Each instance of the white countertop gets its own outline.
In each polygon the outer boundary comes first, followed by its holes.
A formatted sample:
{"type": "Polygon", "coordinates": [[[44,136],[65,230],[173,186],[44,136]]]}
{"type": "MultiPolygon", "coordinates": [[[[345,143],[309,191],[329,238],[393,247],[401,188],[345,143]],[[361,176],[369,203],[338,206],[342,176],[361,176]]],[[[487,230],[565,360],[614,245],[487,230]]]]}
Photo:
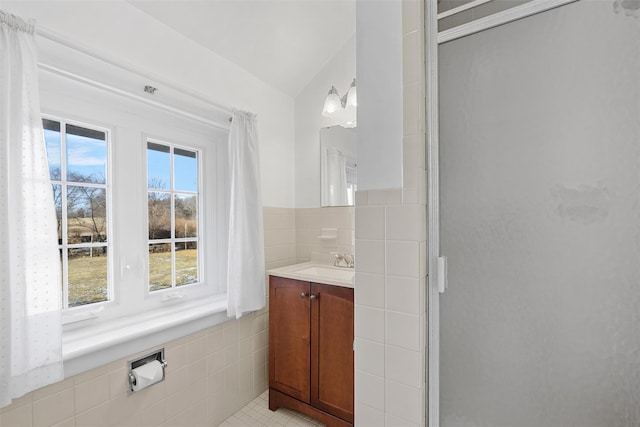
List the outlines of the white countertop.
{"type": "Polygon", "coordinates": [[[329,264],[325,264],[314,262],[307,262],[303,263],[272,269],[267,271],[268,275],[299,280],[345,287],[354,288],[354,278],[355,272],[353,268],[347,268],[335,267],[329,264]]]}

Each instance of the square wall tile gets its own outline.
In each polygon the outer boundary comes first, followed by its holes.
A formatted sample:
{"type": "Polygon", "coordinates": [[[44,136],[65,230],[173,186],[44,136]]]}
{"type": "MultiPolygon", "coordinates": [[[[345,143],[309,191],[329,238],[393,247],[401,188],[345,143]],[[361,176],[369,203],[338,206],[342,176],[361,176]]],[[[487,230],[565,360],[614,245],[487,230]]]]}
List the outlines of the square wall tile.
{"type": "Polygon", "coordinates": [[[355,378],[355,383],[356,397],[357,401],[365,404],[376,409],[384,411],[385,407],[385,380],[381,377],[376,376],[364,373],[365,372],[356,371],[355,378]]]}
{"type": "Polygon", "coordinates": [[[408,204],[410,205],[419,203],[420,198],[418,194],[418,187],[404,187],[402,196],[403,200],[403,204],[408,204]]]}
{"type": "Polygon", "coordinates": [[[375,274],[356,272],[355,277],[355,304],[384,309],[385,307],[385,276],[381,274],[375,274]]]}
{"type": "Polygon", "coordinates": [[[160,425],[165,421],[166,417],[166,404],[162,401],[160,401],[144,409],[140,410],[141,427],[156,427],[160,425]]]}
{"type": "Polygon", "coordinates": [[[388,414],[419,424],[423,421],[423,410],[424,394],[422,389],[411,387],[387,380],[385,386],[385,398],[386,410],[388,414]]]}
{"type": "Polygon", "coordinates": [[[381,377],[385,377],[385,347],[383,344],[361,339],[356,339],[355,364],[355,369],[362,372],[381,377]]]}
{"type": "Polygon", "coordinates": [[[109,404],[110,403],[106,402],[102,404],[91,409],[87,411],[76,415],[75,418],[75,422],[77,426],[84,426],[99,427],[108,426],[109,418],[109,404]]]}
{"type": "Polygon", "coordinates": [[[31,405],[24,405],[15,408],[9,411],[0,414],[0,425],[8,427],[32,427],[32,409],[31,405]]]}
{"type": "Polygon", "coordinates": [[[418,278],[420,277],[420,246],[419,242],[403,241],[392,241],[388,240],[386,243],[386,271],[388,275],[418,278]]]}
{"type": "Polygon", "coordinates": [[[380,343],[384,343],[385,339],[385,314],[384,310],[371,308],[363,306],[356,305],[355,310],[355,330],[356,338],[360,338],[380,343]]]}
{"type": "Polygon", "coordinates": [[[385,422],[387,427],[420,427],[424,425],[424,424],[412,422],[402,418],[394,416],[386,412],[385,417],[385,422]]]}
{"type": "Polygon", "coordinates": [[[386,347],[385,362],[385,378],[402,384],[417,388],[423,388],[425,380],[425,374],[422,368],[422,358],[420,352],[387,345],[386,347]]]}
{"type": "Polygon", "coordinates": [[[421,303],[420,298],[421,294],[420,289],[420,279],[414,278],[395,276],[386,276],[386,306],[388,310],[410,314],[420,314],[421,303]]]}
{"type": "MultiPolygon", "coordinates": [[[[33,422],[35,426],[46,425],[50,425],[64,420],[74,415],[74,389],[70,388],[63,391],[33,402],[33,422]]],[[[108,397],[108,389],[107,394],[108,397]]]]}
{"type": "Polygon", "coordinates": [[[401,204],[402,200],[401,197],[402,196],[401,189],[388,189],[384,190],[368,190],[368,205],[386,205],[401,204]]]}
{"type": "Polygon", "coordinates": [[[427,240],[420,242],[420,246],[419,248],[420,254],[419,258],[420,262],[419,269],[421,278],[425,278],[428,272],[428,264],[427,260],[428,256],[428,253],[427,240]]]}
{"type": "Polygon", "coordinates": [[[404,86],[403,91],[403,135],[407,136],[419,134],[420,130],[421,111],[420,104],[421,99],[420,92],[420,87],[419,83],[412,83],[404,86]]]}
{"type": "Polygon", "coordinates": [[[233,344],[238,342],[239,338],[238,333],[238,322],[231,320],[223,324],[223,343],[225,347],[233,344]]]}
{"type": "MultiPolygon", "coordinates": [[[[402,19],[403,33],[406,34],[418,30],[422,30],[424,26],[424,23],[422,11],[422,1],[418,0],[402,0],[402,19]]],[[[403,64],[406,60],[403,57],[403,64]]]]}
{"type": "Polygon", "coordinates": [[[364,240],[356,239],[356,247],[355,251],[356,255],[356,272],[366,273],[383,274],[385,273],[385,250],[384,241],[380,240],[364,240]]]}
{"type": "Polygon", "coordinates": [[[360,207],[356,207],[355,215],[357,226],[355,232],[356,239],[380,240],[384,239],[385,231],[385,210],[384,206],[364,206],[360,207]]]}
{"type": "MultiPolygon", "coordinates": [[[[166,360],[170,361],[166,369],[167,373],[169,373],[179,369],[187,365],[188,361],[187,350],[187,343],[177,346],[171,346],[165,348],[165,354],[166,360]]],[[[125,367],[127,366],[125,363],[125,367]]]]}
{"type": "MultiPolygon", "coordinates": [[[[65,390],[74,386],[76,377],[71,377],[64,380],[44,387],[36,390],[32,393],[13,401],[12,406],[19,405],[21,401],[28,399],[29,403],[31,403],[31,395],[33,395],[33,400],[39,400],[50,395],[55,394],[61,391],[65,390]]],[[[121,365],[124,366],[124,363],[121,365]]]]}
{"type": "Polygon", "coordinates": [[[355,196],[355,205],[358,206],[364,206],[368,205],[368,191],[359,190],[361,191],[356,191],[355,196]]]}
{"type": "Polygon", "coordinates": [[[124,395],[109,401],[108,411],[109,413],[109,425],[136,425],[139,420],[139,414],[138,395],[135,393],[131,395],[124,395]]]}
{"type": "Polygon", "coordinates": [[[384,411],[379,410],[359,402],[355,402],[355,406],[354,421],[354,425],[358,426],[375,427],[385,427],[385,415],[384,411]]]}
{"type": "MultiPolygon", "coordinates": [[[[34,399],[33,396],[42,391],[43,390],[47,389],[52,386],[46,386],[31,393],[27,393],[27,394],[21,397],[12,400],[12,403],[4,407],[0,408],[0,414],[11,411],[25,405],[31,405],[34,399]]],[[[54,394],[58,392],[64,390],[62,389],[56,390],[50,392],[46,392],[42,394],[39,398],[45,397],[51,394],[54,394]]],[[[71,384],[66,388],[73,387],[73,379],[66,380],[71,384]]],[[[55,384],[60,384],[59,382],[55,384]]]]}
{"type": "Polygon", "coordinates": [[[207,332],[206,339],[205,351],[207,355],[209,355],[218,351],[224,347],[223,334],[222,329],[216,329],[207,332]]]}
{"type": "Polygon", "coordinates": [[[109,393],[110,399],[127,393],[129,385],[128,376],[128,368],[124,366],[109,373],[109,393]]]}
{"type": "Polygon", "coordinates": [[[403,84],[405,85],[419,82],[422,72],[421,74],[422,57],[420,49],[420,40],[421,32],[416,30],[405,34],[403,37],[403,84]]]}
{"type": "Polygon", "coordinates": [[[423,316],[405,314],[394,312],[386,312],[386,343],[397,346],[416,351],[420,351],[423,340],[420,334],[422,330],[420,323],[423,316]]]}
{"type": "Polygon", "coordinates": [[[386,209],[386,239],[391,240],[397,240],[420,241],[424,240],[425,236],[426,222],[426,207],[419,205],[401,205],[397,206],[388,206],[386,209]]]}

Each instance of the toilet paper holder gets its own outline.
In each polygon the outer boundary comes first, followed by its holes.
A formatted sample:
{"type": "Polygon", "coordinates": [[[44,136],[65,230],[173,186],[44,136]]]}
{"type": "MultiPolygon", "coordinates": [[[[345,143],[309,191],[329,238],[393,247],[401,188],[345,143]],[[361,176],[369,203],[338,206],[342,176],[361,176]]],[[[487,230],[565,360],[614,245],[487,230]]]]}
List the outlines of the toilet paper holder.
{"type": "Polygon", "coordinates": [[[128,390],[128,394],[135,393],[133,387],[136,383],[136,378],[133,374],[133,370],[137,368],[157,360],[161,364],[162,368],[162,378],[159,382],[164,381],[165,377],[165,372],[167,365],[164,356],[164,347],[158,350],[150,353],[138,358],[128,361],[128,377],[129,383],[128,390]]]}

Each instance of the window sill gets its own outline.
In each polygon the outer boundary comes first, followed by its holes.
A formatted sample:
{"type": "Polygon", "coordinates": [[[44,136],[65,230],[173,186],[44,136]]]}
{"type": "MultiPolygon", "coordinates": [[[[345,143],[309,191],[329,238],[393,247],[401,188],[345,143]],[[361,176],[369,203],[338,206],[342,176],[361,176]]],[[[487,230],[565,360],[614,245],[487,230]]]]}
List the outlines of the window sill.
{"type": "Polygon", "coordinates": [[[81,328],[63,332],[63,354],[65,378],[99,367],[153,347],[160,346],[177,339],[229,320],[226,314],[226,295],[219,295],[205,300],[183,303],[151,312],[147,312],[99,325],[92,324],[81,328]]]}

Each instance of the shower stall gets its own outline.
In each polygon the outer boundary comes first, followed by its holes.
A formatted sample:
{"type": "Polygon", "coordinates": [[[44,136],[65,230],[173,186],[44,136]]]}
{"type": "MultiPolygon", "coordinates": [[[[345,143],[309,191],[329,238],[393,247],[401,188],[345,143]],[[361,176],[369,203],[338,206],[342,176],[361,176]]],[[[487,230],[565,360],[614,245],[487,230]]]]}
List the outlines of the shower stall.
{"type": "Polygon", "coordinates": [[[640,0],[520,1],[472,1],[474,7],[447,13],[447,1],[440,2],[439,25],[429,13],[437,8],[435,0],[427,5],[428,87],[430,255],[429,296],[429,425],[448,427],[619,427],[640,425],[640,18],[640,0]]]}

